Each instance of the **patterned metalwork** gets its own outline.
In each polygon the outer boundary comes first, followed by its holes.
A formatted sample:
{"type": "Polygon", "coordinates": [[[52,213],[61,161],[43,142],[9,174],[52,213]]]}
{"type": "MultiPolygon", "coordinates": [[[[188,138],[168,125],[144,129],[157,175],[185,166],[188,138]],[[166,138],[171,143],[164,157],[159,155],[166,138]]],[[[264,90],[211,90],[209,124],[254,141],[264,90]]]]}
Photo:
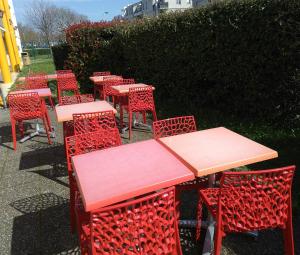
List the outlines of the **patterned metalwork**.
{"type": "Polygon", "coordinates": [[[62,74],[57,76],[57,86],[58,100],[62,96],[64,91],[72,91],[76,94],[79,94],[79,90],[75,76],[67,73],[68,74],[62,74]]]}
{"type": "Polygon", "coordinates": [[[182,134],[197,131],[196,125],[195,121],[194,116],[181,116],[183,117],[178,117],[161,120],[160,120],[153,122],[153,128],[154,138],[156,139],[170,136],[182,134]]]}
{"type": "Polygon", "coordinates": [[[116,122],[115,115],[112,111],[100,111],[102,112],[85,113],[77,114],[73,114],[74,127],[74,131],[75,135],[84,133],[89,132],[93,132],[102,129],[112,129],[117,128],[116,122]]]}
{"type": "Polygon", "coordinates": [[[148,111],[152,112],[154,122],[155,120],[156,122],[157,118],[154,101],[153,94],[153,89],[150,85],[149,87],[141,87],[131,88],[129,89],[128,100],[128,105],[127,105],[123,103],[122,104],[120,108],[120,116],[121,122],[122,124],[123,116],[123,108],[127,110],[128,111],[129,119],[128,124],[129,122],[129,139],[131,139],[132,131],[132,126],[133,114],[134,112],[139,113],[139,112],[143,113],[144,122],[146,122],[146,112],[148,111]]]}
{"type": "Polygon", "coordinates": [[[88,218],[82,216],[83,212],[79,202],[76,203],[76,211],[80,225],[80,237],[82,254],[90,253],[88,254],[144,254],[142,255],[153,254],[167,255],[174,254],[182,254],[179,237],[174,187],[172,187],[164,190],[133,199],[129,201],[106,207],[91,212],[89,220],[81,221],[88,218]]]}
{"type": "Polygon", "coordinates": [[[94,100],[94,98],[92,94],[82,94],[78,95],[64,96],[60,97],[59,105],[68,105],[82,103],[93,102],[94,100]]]}
{"type": "Polygon", "coordinates": [[[25,120],[38,119],[42,119],[44,124],[48,139],[49,144],[51,144],[50,135],[51,125],[47,110],[44,101],[40,99],[38,93],[20,93],[16,94],[8,94],[8,101],[9,105],[11,122],[12,126],[12,132],[14,148],[16,151],[16,131],[15,126],[18,121],[21,127],[21,132],[23,136],[23,127],[22,122],[25,120]]]}
{"type": "Polygon", "coordinates": [[[101,72],[93,72],[93,76],[106,76],[111,75],[111,72],[109,71],[103,71],[101,72]]]}
{"type": "Polygon", "coordinates": [[[73,169],[71,160],[72,156],[78,155],[86,153],[97,150],[118,146],[122,144],[120,135],[118,129],[114,129],[106,130],[102,129],[95,132],[86,133],[73,136],[66,137],[65,140],[66,153],[68,173],[69,177],[70,193],[70,216],[71,224],[73,231],[75,228],[75,213],[74,209],[75,203],[75,193],[77,189],[77,185],[73,173],[73,169]]]}
{"type": "Polygon", "coordinates": [[[222,242],[222,238],[228,233],[235,232],[245,232],[272,228],[281,228],[284,232],[286,254],[294,254],[292,223],[291,186],[295,170],[295,166],[291,166],[269,170],[242,172],[225,172],[222,177],[220,183],[220,188],[212,188],[199,191],[198,218],[197,237],[199,240],[202,214],[202,205],[204,202],[216,221],[215,248],[215,254],[220,254],[222,242]]]}
{"type": "MultiPolygon", "coordinates": [[[[29,76],[25,77],[25,82],[23,90],[24,89],[30,90],[35,89],[39,89],[48,88],[48,83],[47,74],[43,73],[34,73],[36,74],[32,74],[29,76]]],[[[48,97],[49,101],[49,102],[52,108],[54,108],[54,104],[51,96],[48,97]]]]}
{"type": "Polygon", "coordinates": [[[25,83],[26,89],[37,89],[48,88],[48,80],[46,74],[42,73],[38,73],[40,74],[35,74],[25,77],[25,83]]]}
{"type": "Polygon", "coordinates": [[[71,70],[56,70],[56,74],[60,75],[63,74],[69,74],[74,72],[71,70]]]}

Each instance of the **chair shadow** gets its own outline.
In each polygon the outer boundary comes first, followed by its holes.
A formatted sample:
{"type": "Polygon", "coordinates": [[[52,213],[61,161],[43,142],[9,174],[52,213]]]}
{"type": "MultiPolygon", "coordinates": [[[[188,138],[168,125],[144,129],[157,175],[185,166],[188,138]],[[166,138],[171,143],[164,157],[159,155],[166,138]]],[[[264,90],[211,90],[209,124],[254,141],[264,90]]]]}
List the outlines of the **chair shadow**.
{"type": "Polygon", "coordinates": [[[70,186],[66,182],[59,179],[68,176],[66,161],[64,153],[64,146],[60,144],[56,144],[51,147],[46,146],[48,145],[38,144],[34,144],[39,148],[32,151],[22,153],[20,161],[19,170],[30,170],[30,172],[36,173],[57,183],[67,187],[70,186]],[[34,169],[36,168],[45,167],[46,165],[46,169],[34,169]]]}
{"type": "Polygon", "coordinates": [[[70,233],[69,216],[69,206],[68,199],[58,196],[53,193],[46,193],[15,201],[9,205],[23,214],[14,218],[12,235],[11,252],[12,255],[29,254],[42,254],[46,255],[55,254],[80,254],[76,237],[70,233]]]}

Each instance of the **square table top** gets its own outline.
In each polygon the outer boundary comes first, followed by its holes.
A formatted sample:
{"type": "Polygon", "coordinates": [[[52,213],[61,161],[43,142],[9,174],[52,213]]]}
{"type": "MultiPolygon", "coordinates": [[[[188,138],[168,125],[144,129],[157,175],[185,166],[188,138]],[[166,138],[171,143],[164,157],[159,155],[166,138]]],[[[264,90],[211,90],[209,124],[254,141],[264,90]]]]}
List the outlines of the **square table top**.
{"type": "Polygon", "coordinates": [[[155,88],[153,86],[144,84],[143,83],[139,83],[137,84],[133,84],[119,85],[113,86],[111,87],[115,90],[119,92],[117,93],[125,94],[129,93],[129,89],[131,88],[142,87],[147,87],[151,86],[153,89],[154,90],[155,88]]]}
{"type": "Polygon", "coordinates": [[[93,76],[89,77],[91,81],[95,83],[104,81],[104,78],[118,78],[122,79],[122,77],[117,75],[108,75],[106,76],[93,76]]]}
{"type": "Polygon", "coordinates": [[[194,179],[193,173],[179,160],[163,146],[154,139],[149,140],[96,151],[72,157],[72,161],[77,183],[82,197],[85,210],[89,211],[119,202],[141,195],[194,179]]]}
{"type": "Polygon", "coordinates": [[[36,89],[24,90],[14,91],[10,92],[10,94],[14,94],[27,93],[31,93],[36,92],[41,97],[48,97],[52,95],[51,92],[50,88],[44,88],[42,89],[36,89]]]}
{"type": "Polygon", "coordinates": [[[86,113],[103,111],[107,111],[111,110],[115,113],[117,112],[115,108],[114,108],[106,101],[97,101],[93,102],[75,104],[58,106],[55,107],[55,108],[57,120],[59,122],[69,121],[73,120],[73,114],[78,113],[86,113]]]}
{"type": "Polygon", "coordinates": [[[223,127],[222,127],[184,134],[162,138],[157,140],[165,146],[186,164],[194,172],[195,176],[199,177],[215,173],[250,164],[278,157],[278,153],[271,149],[249,139],[223,127]]]}
{"type": "MultiPolygon", "coordinates": [[[[57,79],[57,74],[50,74],[48,75],[47,76],[48,81],[49,80],[53,80],[57,79]]],[[[25,81],[25,78],[27,77],[20,77],[19,76],[18,81],[25,81]]]]}

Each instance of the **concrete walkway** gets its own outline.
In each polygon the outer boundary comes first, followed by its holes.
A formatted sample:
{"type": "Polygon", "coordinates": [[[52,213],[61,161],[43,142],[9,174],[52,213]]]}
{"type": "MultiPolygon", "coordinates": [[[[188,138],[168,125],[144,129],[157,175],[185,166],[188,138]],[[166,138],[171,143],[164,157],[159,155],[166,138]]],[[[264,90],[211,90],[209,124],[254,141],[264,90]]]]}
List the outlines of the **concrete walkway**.
{"type": "MultiPolygon", "coordinates": [[[[0,254],[26,255],[39,254],[79,254],[78,244],[76,236],[70,233],[69,218],[69,194],[68,181],[62,134],[62,127],[56,123],[53,111],[50,111],[53,126],[55,127],[57,136],[50,147],[45,137],[37,137],[22,144],[18,143],[16,152],[12,150],[12,141],[9,114],[8,110],[0,110],[0,163],[0,254]]],[[[283,254],[283,245],[280,231],[265,231],[256,241],[246,235],[230,235],[223,241],[223,254],[283,254]]],[[[184,254],[200,254],[200,247],[194,243],[194,229],[181,229],[181,235],[184,254]]],[[[195,194],[187,193],[183,195],[184,210],[182,214],[183,218],[193,217],[195,211],[196,199],[195,194]]],[[[134,141],[151,138],[152,134],[148,131],[134,131],[134,141]]],[[[300,234],[298,224],[295,234],[295,242],[299,242],[300,234]]],[[[123,143],[128,143],[128,132],[124,136],[123,143]]],[[[300,254],[298,243],[296,254],[300,254]]]]}

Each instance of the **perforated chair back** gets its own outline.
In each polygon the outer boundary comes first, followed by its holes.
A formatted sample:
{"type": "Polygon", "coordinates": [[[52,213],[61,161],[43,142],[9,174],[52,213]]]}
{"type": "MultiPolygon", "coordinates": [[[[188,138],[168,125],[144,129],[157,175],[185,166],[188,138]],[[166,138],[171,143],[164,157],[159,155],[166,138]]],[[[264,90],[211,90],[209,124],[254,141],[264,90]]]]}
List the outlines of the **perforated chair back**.
{"type": "Polygon", "coordinates": [[[73,73],[72,70],[56,70],[56,74],[60,75],[63,74],[69,74],[73,73]]]}
{"type": "Polygon", "coordinates": [[[195,121],[194,116],[182,116],[180,117],[176,117],[162,120],[154,121],[153,124],[153,134],[155,139],[171,136],[176,135],[197,131],[196,125],[195,121]]]}
{"type": "Polygon", "coordinates": [[[8,96],[8,100],[11,117],[12,117],[16,120],[23,120],[36,118],[40,117],[44,113],[44,109],[38,93],[34,92],[32,93],[27,93],[9,94],[8,96]]]}
{"type": "Polygon", "coordinates": [[[74,130],[74,134],[80,134],[88,132],[92,132],[104,129],[108,130],[111,129],[117,128],[116,122],[115,115],[112,111],[103,111],[99,112],[85,113],[77,114],[73,114],[74,130]]]}
{"type": "Polygon", "coordinates": [[[138,87],[134,88],[130,88],[129,90],[128,105],[129,111],[135,112],[144,111],[155,111],[155,107],[153,95],[153,91],[152,87],[138,87]]]}
{"type": "Polygon", "coordinates": [[[92,254],[113,254],[117,252],[119,254],[158,254],[163,255],[178,254],[182,254],[180,244],[178,229],[177,216],[175,204],[175,191],[173,187],[125,202],[110,206],[91,212],[90,219],[90,233],[92,254]]]}
{"type": "Polygon", "coordinates": [[[219,224],[224,232],[243,232],[271,228],[285,228],[291,206],[291,188],[295,166],[292,166],[269,170],[242,172],[225,172],[221,178],[218,205],[219,224]]]}
{"type": "Polygon", "coordinates": [[[78,90],[77,80],[76,79],[74,75],[64,74],[57,76],[57,85],[59,90],[61,91],[70,90],[74,90],[72,91],[78,90]]]}
{"type": "Polygon", "coordinates": [[[28,89],[39,89],[48,88],[48,82],[47,75],[44,73],[37,73],[29,76],[25,77],[25,88],[28,89]]]}
{"type": "Polygon", "coordinates": [[[111,72],[109,71],[103,71],[101,72],[93,72],[93,76],[106,76],[111,75],[111,72]]]}
{"type": "Polygon", "coordinates": [[[82,103],[93,102],[94,100],[94,98],[92,94],[83,94],[79,95],[63,96],[59,98],[59,105],[68,105],[82,103]]]}

